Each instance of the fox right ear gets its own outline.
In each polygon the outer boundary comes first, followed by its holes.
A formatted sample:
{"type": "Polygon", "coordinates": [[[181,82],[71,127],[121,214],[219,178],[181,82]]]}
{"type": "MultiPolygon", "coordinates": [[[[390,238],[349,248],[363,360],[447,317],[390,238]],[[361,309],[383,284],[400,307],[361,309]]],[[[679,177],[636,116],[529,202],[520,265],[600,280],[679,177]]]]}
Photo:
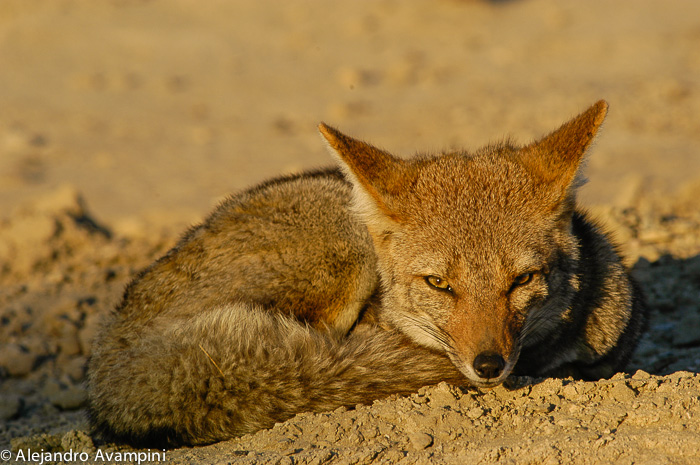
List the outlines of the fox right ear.
{"type": "Polygon", "coordinates": [[[583,179],[580,168],[585,154],[603,122],[607,113],[608,105],[604,100],[600,100],[585,111],[564,124],[559,128],[536,142],[522,149],[521,161],[535,174],[541,179],[549,184],[571,203],[578,187],[583,183],[583,179]]]}
{"type": "MultiPolygon", "coordinates": [[[[365,142],[352,138],[321,122],[318,127],[320,132],[325,139],[331,152],[338,160],[348,180],[353,184],[354,208],[363,217],[367,223],[383,223],[387,220],[399,221],[396,211],[392,207],[392,198],[403,188],[406,177],[401,175],[407,170],[406,162],[365,142]]],[[[376,225],[384,228],[388,225],[376,225]]]]}

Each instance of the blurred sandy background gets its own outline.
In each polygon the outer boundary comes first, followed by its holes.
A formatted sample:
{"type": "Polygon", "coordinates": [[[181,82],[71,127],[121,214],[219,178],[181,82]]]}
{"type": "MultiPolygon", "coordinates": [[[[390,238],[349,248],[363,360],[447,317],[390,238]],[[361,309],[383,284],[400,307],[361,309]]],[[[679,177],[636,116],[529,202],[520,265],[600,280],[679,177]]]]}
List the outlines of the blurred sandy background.
{"type": "Polygon", "coordinates": [[[322,120],[398,154],[457,147],[473,149],[510,134],[523,143],[544,134],[602,97],[609,101],[612,109],[587,167],[590,180],[583,197],[584,203],[626,206],[642,195],[669,195],[700,183],[700,3],[692,0],[560,1],[530,0],[491,2],[444,0],[311,1],[59,0],[1,0],[0,5],[0,218],[10,215],[17,204],[67,184],[83,194],[95,216],[116,231],[128,232],[148,226],[181,226],[202,217],[222,196],[271,176],[330,164],[315,127],[322,120]]]}

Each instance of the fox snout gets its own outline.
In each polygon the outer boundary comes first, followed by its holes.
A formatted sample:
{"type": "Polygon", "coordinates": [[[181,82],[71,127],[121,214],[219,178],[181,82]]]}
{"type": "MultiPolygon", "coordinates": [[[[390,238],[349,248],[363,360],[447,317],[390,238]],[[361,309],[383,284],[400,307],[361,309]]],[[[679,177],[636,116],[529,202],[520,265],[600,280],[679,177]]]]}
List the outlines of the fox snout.
{"type": "Polygon", "coordinates": [[[467,378],[471,384],[480,387],[490,387],[502,383],[510,374],[514,368],[519,356],[518,331],[507,323],[507,318],[480,318],[469,311],[458,315],[446,329],[452,342],[450,350],[450,357],[454,364],[467,378]]]}
{"type": "Polygon", "coordinates": [[[511,373],[517,361],[517,353],[510,353],[506,354],[495,350],[484,350],[474,355],[462,353],[452,355],[453,362],[467,378],[472,385],[479,387],[492,387],[502,383],[511,373]]]}
{"type": "Polygon", "coordinates": [[[490,349],[479,352],[475,355],[463,353],[459,354],[451,354],[453,362],[467,378],[471,384],[477,387],[492,387],[502,383],[510,374],[513,370],[518,358],[517,352],[503,353],[500,351],[490,349]]]}
{"type": "Polygon", "coordinates": [[[476,356],[473,362],[473,367],[475,372],[481,379],[488,380],[498,378],[504,371],[506,363],[504,359],[500,354],[493,352],[482,352],[476,356]]]}

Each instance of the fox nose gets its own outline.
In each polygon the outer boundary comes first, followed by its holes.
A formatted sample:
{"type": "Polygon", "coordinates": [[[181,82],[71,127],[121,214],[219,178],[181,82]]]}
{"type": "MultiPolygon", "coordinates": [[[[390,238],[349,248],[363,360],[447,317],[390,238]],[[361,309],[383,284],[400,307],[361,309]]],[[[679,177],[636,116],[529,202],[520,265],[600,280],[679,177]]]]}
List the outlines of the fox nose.
{"type": "Polygon", "coordinates": [[[479,376],[484,379],[488,379],[497,378],[502,372],[505,366],[505,361],[501,355],[493,352],[483,352],[478,354],[474,360],[473,365],[474,369],[479,376]]]}

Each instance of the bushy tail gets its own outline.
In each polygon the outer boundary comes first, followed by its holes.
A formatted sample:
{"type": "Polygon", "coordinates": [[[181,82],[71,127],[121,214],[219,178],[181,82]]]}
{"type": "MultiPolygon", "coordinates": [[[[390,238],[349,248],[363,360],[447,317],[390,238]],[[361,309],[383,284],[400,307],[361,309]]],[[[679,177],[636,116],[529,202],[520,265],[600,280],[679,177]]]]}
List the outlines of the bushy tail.
{"type": "Polygon", "coordinates": [[[187,320],[162,322],[140,327],[139,334],[129,334],[126,322],[114,322],[95,342],[89,372],[90,419],[95,430],[105,438],[148,447],[208,444],[268,428],[301,412],[310,411],[318,412],[372,401],[395,393],[407,394],[427,385],[443,381],[460,383],[465,380],[445,356],[414,345],[400,334],[365,324],[343,339],[308,327],[288,317],[239,305],[226,308],[187,320]]]}

